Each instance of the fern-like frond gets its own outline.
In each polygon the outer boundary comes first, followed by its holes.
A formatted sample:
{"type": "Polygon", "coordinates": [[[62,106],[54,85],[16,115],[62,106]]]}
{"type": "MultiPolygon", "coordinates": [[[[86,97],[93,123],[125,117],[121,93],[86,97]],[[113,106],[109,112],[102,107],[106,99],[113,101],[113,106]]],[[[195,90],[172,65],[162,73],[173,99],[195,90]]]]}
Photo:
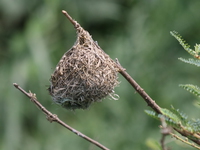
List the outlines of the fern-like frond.
{"type": "Polygon", "coordinates": [[[145,110],[145,113],[154,118],[158,120],[161,120],[161,118],[164,118],[166,123],[170,126],[171,126],[179,130],[185,131],[185,132],[193,134],[194,133],[200,133],[200,121],[199,119],[195,120],[190,120],[186,119],[188,118],[185,114],[181,112],[177,109],[176,109],[172,106],[173,107],[169,110],[164,108],[161,108],[161,110],[162,114],[157,114],[156,112],[148,110],[145,110]]]}
{"type": "Polygon", "coordinates": [[[178,126],[179,130],[181,127],[181,130],[184,130],[190,133],[194,133],[199,132],[200,128],[200,121],[194,121],[188,120],[188,117],[183,113],[178,110],[180,109],[176,109],[172,106],[171,105],[171,109],[170,111],[180,119],[181,125],[182,126],[178,126]]]}
{"type": "Polygon", "coordinates": [[[181,120],[176,114],[169,110],[164,108],[161,109],[162,114],[168,118],[169,118],[174,122],[178,124],[181,123],[181,120]]]}
{"type": "Polygon", "coordinates": [[[158,114],[156,112],[149,110],[145,110],[145,113],[150,116],[154,118],[159,120],[158,114]]]}
{"type": "MultiPolygon", "coordinates": [[[[167,124],[173,127],[179,128],[180,124],[180,122],[173,121],[176,119],[172,119],[165,116],[161,114],[158,114],[153,111],[147,110],[145,110],[145,113],[153,118],[158,119],[156,120],[161,120],[159,119],[164,118],[167,124]]],[[[165,109],[164,111],[166,112],[165,109]]],[[[171,116],[173,115],[168,115],[171,116]]],[[[167,114],[169,114],[168,112],[167,114]]]]}
{"type": "Polygon", "coordinates": [[[193,47],[195,47],[195,51],[196,53],[200,53],[200,44],[197,44],[193,47]]]}
{"type": "Polygon", "coordinates": [[[200,120],[198,118],[197,120],[190,122],[189,123],[192,128],[194,132],[200,132],[200,120]]]}
{"type": "Polygon", "coordinates": [[[196,56],[196,52],[194,50],[190,49],[190,45],[187,44],[178,33],[179,32],[173,31],[171,31],[170,34],[175,37],[186,51],[190,54],[195,57],[196,56]]]}
{"type": "Polygon", "coordinates": [[[171,112],[177,116],[179,118],[183,125],[186,125],[188,122],[187,118],[189,117],[185,114],[179,111],[179,109],[175,109],[172,105],[171,107],[171,112]]]}
{"type": "Polygon", "coordinates": [[[200,97],[200,88],[197,86],[190,84],[181,84],[178,86],[182,87],[188,91],[199,97],[200,97]]]}
{"type": "Polygon", "coordinates": [[[170,126],[174,127],[175,128],[180,129],[181,122],[175,122],[174,119],[169,118],[163,115],[159,114],[158,117],[160,118],[164,118],[166,123],[170,126]]]}
{"type": "Polygon", "coordinates": [[[199,60],[195,60],[191,58],[190,58],[187,60],[183,58],[180,58],[178,59],[186,63],[187,63],[198,66],[199,68],[200,66],[200,60],[198,59],[199,60]]]}

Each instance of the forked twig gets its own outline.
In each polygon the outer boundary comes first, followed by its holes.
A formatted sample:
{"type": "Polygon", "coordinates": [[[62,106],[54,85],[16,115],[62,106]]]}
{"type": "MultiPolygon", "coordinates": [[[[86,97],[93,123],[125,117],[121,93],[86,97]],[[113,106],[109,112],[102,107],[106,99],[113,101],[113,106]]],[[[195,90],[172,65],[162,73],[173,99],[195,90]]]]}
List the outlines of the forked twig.
{"type": "Polygon", "coordinates": [[[28,97],[29,97],[32,102],[46,115],[48,121],[52,122],[56,122],[60,124],[61,125],[74,133],[79,136],[93,144],[104,150],[109,150],[108,148],[96,141],[92,139],[80,132],[76,130],[70,126],[65,123],[56,116],[58,115],[53,114],[44,107],[37,99],[35,94],[30,92],[29,90],[29,93],[27,92],[23,89],[16,83],[13,83],[14,86],[24,94],[28,97]]]}

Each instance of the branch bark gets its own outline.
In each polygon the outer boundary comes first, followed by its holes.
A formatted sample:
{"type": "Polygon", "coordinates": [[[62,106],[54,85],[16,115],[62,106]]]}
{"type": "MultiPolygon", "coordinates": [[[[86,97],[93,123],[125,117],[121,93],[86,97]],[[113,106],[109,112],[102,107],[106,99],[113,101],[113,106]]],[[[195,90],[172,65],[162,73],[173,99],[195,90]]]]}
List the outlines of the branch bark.
{"type": "Polygon", "coordinates": [[[30,98],[31,102],[32,102],[45,114],[48,121],[52,122],[56,122],[64,127],[75,134],[86,140],[95,145],[104,150],[109,150],[108,148],[96,141],[92,139],[80,132],[76,130],[70,126],[65,123],[56,116],[58,115],[53,114],[49,111],[37,100],[36,95],[37,94],[31,93],[29,90],[29,93],[27,92],[23,89],[16,83],[13,83],[14,86],[29,98],[30,98]]]}
{"type": "MultiPolygon", "coordinates": [[[[119,69],[118,71],[132,86],[141,96],[152,109],[159,114],[162,114],[161,109],[161,107],[146,93],[139,85],[126,71],[121,65],[117,58],[116,59],[116,65],[117,65],[119,69]]],[[[200,135],[195,134],[197,133],[192,134],[184,131],[185,130],[179,130],[175,128],[172,128],[176,131],[181,134],[181,135],[186,137],[195,143],[199,145],[200,145],[200,139],[196,137],[200,135]]]]}
{"type": "Polygon", "coordinates": [[[157,105],[155,101],[143,90],[140,86],[126,71],[121,65],[118,60],[119,59],[116,59],[116,63],[119,69],[119,71],[118,71],[132,86],[141,96],[145,100],[148,105],[149,106],[156,112],[160,114],[161,114],[161,109],[159,105],[157,105]]]}

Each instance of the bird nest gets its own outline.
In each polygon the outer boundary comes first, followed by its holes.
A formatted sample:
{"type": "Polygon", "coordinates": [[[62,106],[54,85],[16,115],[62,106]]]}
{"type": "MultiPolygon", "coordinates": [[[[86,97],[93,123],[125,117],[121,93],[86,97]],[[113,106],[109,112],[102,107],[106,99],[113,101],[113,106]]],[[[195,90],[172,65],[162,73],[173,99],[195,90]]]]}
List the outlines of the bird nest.
{"type": "Polygon", "coordinates": [[[85,109],[89,107],[91,103],[99,101],[108,96],[109,96],[113,99],[118,99],[118,95],[114,94],[114,88],[118,83],[118,79],[117,74],[118,69],[115,62],[104,52],[92,38],[90,34],[86,31],[75,21],[66,13],[68,12],[63,12],[74,25],[77,32],[77,39],[73,47],[66,52],[62,57],[57,65],[55,70],[50,79],[51,84],[49,88],[50,95],[52,96],[55,103],[59,104],[65,108],[70,109],[75,109],[80,108],[85,109]]]}

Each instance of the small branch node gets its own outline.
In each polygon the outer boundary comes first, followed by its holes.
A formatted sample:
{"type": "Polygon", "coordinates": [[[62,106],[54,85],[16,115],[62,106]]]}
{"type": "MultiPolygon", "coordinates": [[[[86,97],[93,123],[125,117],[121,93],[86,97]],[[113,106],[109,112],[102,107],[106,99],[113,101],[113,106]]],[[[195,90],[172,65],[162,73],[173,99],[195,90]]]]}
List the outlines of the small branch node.
{"type": "Polygon", "coordinates": [[[46,119],[51,123],[58,120],[58,118],[56,114],[51,114],[53,115],[49,114],[51,115],[46,115],[46,119]]]}
{"type": "Polygon", "coordinates": [[[122,71],[126,71],[126,69],[122,67],[122,66],[119,61],[117,57],[115,60],[115,61],[118,67],[119,71],[118,72],[122,71]]]}
{"type": "Polygon", "coordinates": [[[30,99],[33,103],[36,99],[37,100],[36,94],[31,92],[30,90],[29,92],[30,99]]]}
{"type": "Polygon", "coordinates": [[[79,136],[84,137],[85,137],[83,134],[78,131],[74,129],[71,131],[79,136]]]}
{"type": "Polygon", "coordinates": [[[29,93],[27,92],[23,89],[16,83],[13,83],[14,86],[24,94],[28,97],[29,97],[32,102],[45,114],[48,121],[52,123],[52,122],[56,122],[64,127],[69,130],[81,137],[88,141],[89,142],[94,144],[100,148],[104,150],[109,150],[108,148],[96,141],[92,139],[78,131],[74,129],[70,126],[65,123],[58,118],[56,114],[53,114],[49,111],[37,100],[36,96],[37,95],[29,91],[29,93]]]}

